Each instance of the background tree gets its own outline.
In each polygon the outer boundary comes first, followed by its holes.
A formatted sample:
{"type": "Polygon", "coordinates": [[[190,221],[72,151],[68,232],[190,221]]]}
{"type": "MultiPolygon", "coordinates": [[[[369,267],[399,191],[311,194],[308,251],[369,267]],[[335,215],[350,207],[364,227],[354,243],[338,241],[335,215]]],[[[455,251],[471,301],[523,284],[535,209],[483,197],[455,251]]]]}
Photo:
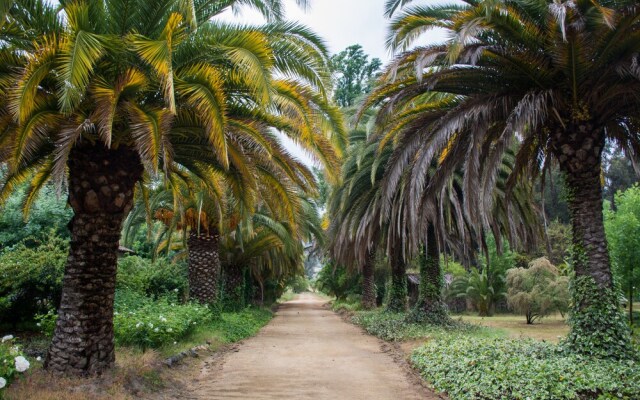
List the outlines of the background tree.
{"type": "Polygon", "coordinates": [[[527,324],[531,324],[555,311],[564,314],[568,309],[570,298],[568,290],[568,277],[560,276],[557,268],[544,257],[530,261],[528,268],[514,268],[507,271],[506,277],[508,306],[518,313],[525,315],[527,324]]]}
{"type": "Polygon", "coordinates": [[[334,101],[341,107],[349,107],[354,106],[357,99],[370,91],[373,79],[383,63],[377,57],[369,61],[369,56],[365,54],[361,46],[356,44],[351,46],[335,55],[331,59],[331,67],[334,74],[334,101]]]}
{"type": "Polygon", "coordinates": [[[633,327],[633,303],[636,298],[636,289],[640,284],[640,268],[637,264],[640,259],[640,188],[636,185],[623,192],[618,192],[615,197],[617,210],[605,210],[605,227],[617,282],[628,297],[629,316],[630,323],[633,327]]]}

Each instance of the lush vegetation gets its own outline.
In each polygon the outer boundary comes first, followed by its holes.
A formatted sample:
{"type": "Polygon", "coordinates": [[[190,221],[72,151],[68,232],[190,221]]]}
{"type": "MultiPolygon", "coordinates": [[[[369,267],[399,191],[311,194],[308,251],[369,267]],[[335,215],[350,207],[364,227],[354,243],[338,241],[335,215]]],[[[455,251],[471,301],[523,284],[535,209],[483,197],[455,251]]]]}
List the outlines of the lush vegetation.
{"type": "MultiPolygon", "coordinates": [[[[301,24],[285,21],[282,0],[146,0],[70,1],[20,0],[0,5],[0,328],[51,337],[43,368],[65,375],[100,375],[114,366],[117,346],[167,349],[200,337],[204,328],[228,343],[255,333],[271,316],[265,309],[287,291],[302,292],[311,286],[304,274],[309,255],[324,260],[313,286],[336,298],[335,306],[356,313],[353,321],[384,340],[432,339],[411,358],[428,381],[454,398],[632,398],[640,396],[633,306],[640,281],[640,190],[635,172],[640,154],[640,8],[635,0],[464,0],[453,5],[406,0],[386,0],[385,15],[391,20],[386,44],[396,57],[385,67],[356,44],[332,56],[320,36],[301,24]],[[488,317],[515,311],[530,325],[555,312],[566,315],[569,332],[558,345],[500,338],[502,333],[461,323],[450,316],[452,310],[488,317]],[[222,22],[214,17],[241,6],[253,7],[266,21],[256,26],[222,22]],[[310,168],[292,155],[280,136],[296,142],[318,162],[319,169],[310,168]],[[446,31],[444,43],[422,43],[424,35],[434,28],[446,31]]],[[[11,338],[0,345],[0,390],[23,371],[26,362],[11,338]]]]}
{"type": "Polygon", "coordinates": [[[636,378],[640,373],[640,363],[630,360],[604,360],[572,354],[555,345],[528,339],[446,338],[442,337],[431,341],[413,352],[411,359],[424,378],[438,391],[445,392],[453,399],[597,399],[632,399],[640,396],[640,386],[636,378]]]}

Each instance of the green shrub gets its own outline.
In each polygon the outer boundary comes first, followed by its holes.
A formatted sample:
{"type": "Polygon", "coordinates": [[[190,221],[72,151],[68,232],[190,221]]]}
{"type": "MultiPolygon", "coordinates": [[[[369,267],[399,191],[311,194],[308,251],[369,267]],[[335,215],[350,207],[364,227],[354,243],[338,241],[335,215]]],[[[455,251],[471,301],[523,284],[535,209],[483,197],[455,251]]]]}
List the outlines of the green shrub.
{"type": "Polygon", "coordinates": [[[571,355],[563,351],[561,347],[549,343],[532,340],[440,337],[415,350],[410,359],[422,375],[436,390],[447,393],[452,400],[463,399],[593,399],[614,398],[635,399],[640,398],[640,365],[634,361],[614,361],[571,355]]]}
{"type": "Polygon", "coordinates": [[[12,248],[5,249],[0,255],[0,321],[13,323],[31,321],[37,313],[45,313],[50,309],[57,309],[60,300],[63,274],[68,250],[67,241],[52,235],[43,242],[34,239],[35,247],[27,247],[23,242],[12,248]]]}
{"type": "Polygon", "coordinates": [[[4,389],[22,373],[26,371],[30,366],[29,362],[22,353],[20,347],[15,343],[15,339],[10,334],[2,338],[0,342],[0,398],[3,398],[4,389]]]}
{"type": "Polygon", "coordinates": [[[361,275],[352,271],[348,271],[345,267],[340,265],[336,266],[331,262],[329,262],[321,269],[316,280],[316,287],[323,292],[329,295],[334,296],[340,300],[345,300],[349,294],[362,294],[361,275]]]}
{"type": "Polygon", "coordinates": [[[144,348],[156,348],[177,341],[193,332],[198,326],[209,322],[213,319],[213,315],[207,307],[192,303],[178,304],[175,298],[163,297],[154,300],[132,291],[119,290],[116,295],[116,303],[114,317],[114,330],[116,342],[121,345],[135,345],[144,348]]]}
{"type": "Polygon", "coordinates": [[[47,184],[38,195],[30,210],[28,221],[24,221],[23,207],[26,189],[28,185],[24,184],[10,196],[4,204],[0,213],[0,250],[22,243],[29,247],[38,246],[38,241],[47,241],[47,238],[54,237],[68,240],[70,236],[67,225],[73,214],[71,208],[67,206],[67,198],[66,193],[58,193],[55,185],[47,184]]]}
{"type": "Polygon", "coordinates": [[[475,325],[467,324],[460,321],[453,321],[452,325],[448,326],[439,326],[410,322],[407,319],[407,314],[403,313],[393,313],[382,311],[371,311],[367,312],[357,312],[352,319],[352,322],[363,327],[368,333],[388,341],[398,341],[445,336],[473,335],[484,336],[501,336],[502,332],[498,330],[494,330],[475,325]]]}
{"type": "Polygon", "coordinates": [[[289,281],[288,285],[294,293],[301,293],[305,292],[309,290],[310,283],[308,279],[304,276],[300,276],[298,275],[294,277],[289,281]]]}
{"type": "Polygon", "coordinates": [[[254,335],[270,320],[273,314],[269,311],[264,309],[249,308],[240,312],[234,313],[222,313],[220,317],[210,323],[207,327],[214,331],[219,332],[220,338],[223,342],[235,342],[254,335]]]}
{"type": "Polygon", "coordinates": [[[136,256],[130,256],[120,259],[118,265],[117,284],[118,288],[145,294],[156,298],[168,293],[172,293],[177,291],[180,298],[185,298],[188,288],[188,270],[186,265],[181,262],[176,263],[164,258],[157,259],[156,261],[136,256]]]}
{"type": "Polygon", "coordinates": [[[545,257],[541,257],[530,262],[528,268],[515,268],[507,270],[507,297],[508,305],[519,314],[525,315],[527,324],[532,324],[536,319],[540,319],[557,310],[563,315],[569,310],[570,296],[568,287],[569,277],[559,275],[558,269],[545,257]]]}

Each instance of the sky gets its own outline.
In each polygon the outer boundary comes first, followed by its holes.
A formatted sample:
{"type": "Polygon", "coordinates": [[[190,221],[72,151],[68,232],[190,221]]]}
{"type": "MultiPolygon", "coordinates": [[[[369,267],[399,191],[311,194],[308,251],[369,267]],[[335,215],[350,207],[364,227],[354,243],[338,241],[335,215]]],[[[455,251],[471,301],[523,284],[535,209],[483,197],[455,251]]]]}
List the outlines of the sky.
{"type": "MultiPolygon", "coordinates": [[[[305,11],[301,9],[295,4],[295,0],[285,0],[286,8],[286,19],[300,22],[308,26],[325,39],[331,52],[335,54],[354,44],[360,44],[366,53],[385,62],[391,58],[384,46],[388,21],[384,16],[384,6],[385,0],[310,0],[311,6],[309,10],[305,11]]],[[[245,8],[240,15],[234,16],[232,12],[226,12],[223,18],[240,22],[257,23],[264,22],[258,14],[245,8]]]]}

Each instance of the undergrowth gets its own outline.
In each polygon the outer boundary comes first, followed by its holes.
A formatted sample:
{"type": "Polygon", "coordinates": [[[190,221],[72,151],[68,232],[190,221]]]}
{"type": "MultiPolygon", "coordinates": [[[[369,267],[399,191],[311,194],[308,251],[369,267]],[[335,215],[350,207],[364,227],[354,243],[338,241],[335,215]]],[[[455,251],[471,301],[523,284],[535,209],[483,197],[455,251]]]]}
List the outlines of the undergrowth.
{"type": "Polygon", "coordinates": [[[569,353],[560,346],[530,339],[502,339],[455,337],[440,337],[415,350],[410,359],[422,375],[436,390],[447,393],[451,400],[482,399],[614,399],[640,399],[640,364],[632,360],[617,361],[587,357],[569,353]]]}

